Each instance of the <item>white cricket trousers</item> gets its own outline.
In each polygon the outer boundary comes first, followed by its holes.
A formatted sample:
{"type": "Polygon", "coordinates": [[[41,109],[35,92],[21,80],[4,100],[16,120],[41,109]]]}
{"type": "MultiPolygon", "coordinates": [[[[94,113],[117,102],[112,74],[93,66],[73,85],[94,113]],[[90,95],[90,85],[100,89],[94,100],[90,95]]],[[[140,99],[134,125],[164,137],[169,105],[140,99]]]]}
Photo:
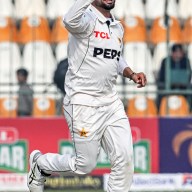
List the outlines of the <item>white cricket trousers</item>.
{"type": "Polygon", "coordinates": [[[64,155],[49,153],[42,155],[37,161],[38,166],[39,164],[40,169],[48,173],[61,173],[68,172],[80,175],[88,174],[95,168],[101,147],[102,147],[108,156],[111,164],[111,172],[109,178],[108,187],[107,192],[128,192],[132,182],[132,178],[134,170],[133,165],[133,152],[132,139],[129,121],[125,113],[123,105],[120,100],[117,100],[110,105],[98,107],[94,107],[78,105],[64,105],[64,112],[73,140],[75,149],[75,153],[73,157],[64,155]]]}

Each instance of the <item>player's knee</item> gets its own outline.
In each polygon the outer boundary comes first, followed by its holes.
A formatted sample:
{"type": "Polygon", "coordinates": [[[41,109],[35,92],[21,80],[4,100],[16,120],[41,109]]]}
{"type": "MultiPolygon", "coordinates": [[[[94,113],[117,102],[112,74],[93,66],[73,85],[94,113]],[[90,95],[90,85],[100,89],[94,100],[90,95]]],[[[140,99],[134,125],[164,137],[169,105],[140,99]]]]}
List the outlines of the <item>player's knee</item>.
{"type": "Polygon", "coordinates": [[[96,166],[97,161],[92,159],[80,159],[82,160],[77,160],[77,162],[76,166],[77,170],[78,170],[83,174],[87,174],[91,172],[96,166]]]}
{"type": "Polygon", "coordinates": [[[117,159],[116,160],[112,165],[112,169],[118,174],[116,175],[122,175],[120,176],[119,177],[123,176],[121,177],[132,177],[134,172],[134,166],[132,158],[131,157],[129,158],[125,161],[117,159]]]}
{"type": "Polygon", "coordinates": [[[134,171],[133,154],[133,153],[125,149],[126,150],[121,149],[116,155],[111,158],[111,164],[114,170],[115,169],[120,170],[124,172],[125,170],[125,172],[129,172],[129,174],[132,174],[134,171]]]}

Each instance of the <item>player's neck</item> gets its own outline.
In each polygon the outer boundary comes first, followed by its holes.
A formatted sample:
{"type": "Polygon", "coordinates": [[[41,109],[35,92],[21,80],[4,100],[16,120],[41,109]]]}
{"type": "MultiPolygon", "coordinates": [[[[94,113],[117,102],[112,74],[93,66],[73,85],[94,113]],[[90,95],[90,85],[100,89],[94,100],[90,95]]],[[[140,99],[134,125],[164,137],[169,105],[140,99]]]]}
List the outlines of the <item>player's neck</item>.
{"type": "Polygon", "coordinates": [[[111,18],[111,15],[110,10],[107,10],[101,7],[97,6],[93,4],[94,7],[99,11],[107,18],[111,18]]]}

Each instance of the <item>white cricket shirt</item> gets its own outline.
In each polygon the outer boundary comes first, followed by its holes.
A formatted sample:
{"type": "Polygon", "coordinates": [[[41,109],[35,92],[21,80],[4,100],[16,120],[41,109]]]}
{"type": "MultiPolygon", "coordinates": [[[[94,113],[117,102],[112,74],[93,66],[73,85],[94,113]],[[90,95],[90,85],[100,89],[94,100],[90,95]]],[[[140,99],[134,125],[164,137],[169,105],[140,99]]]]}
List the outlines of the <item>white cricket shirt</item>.
{"type": "Polygon", "coordinates": [[[123,28],[119,21],[118,21],[113,17],[111,22],[94,7],[90,4],[95,0],[77,0],[65,16],[63,20],[66,28],[69,31],[68,56],[69,67],[66,75],[65,84],[66,95],[64,101],[65,104],[77,104],[91,106],[101,106],[110,104],[119,98],[116,89],[116,79],[118,74],[122,74],[125,67],[128,67],[127,63],[123,60],[121,54],[123,46],[123,28]]]}

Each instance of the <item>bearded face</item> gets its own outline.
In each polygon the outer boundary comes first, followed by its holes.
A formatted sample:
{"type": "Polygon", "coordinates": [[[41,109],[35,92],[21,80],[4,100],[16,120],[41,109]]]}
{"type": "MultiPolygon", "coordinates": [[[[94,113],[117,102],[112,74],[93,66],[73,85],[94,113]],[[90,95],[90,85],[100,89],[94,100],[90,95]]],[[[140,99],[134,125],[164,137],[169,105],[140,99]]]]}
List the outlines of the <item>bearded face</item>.
{"type": "Polygon", "coordinates": [[[100,7],[106,10],[110,10],[114,8],[115,6],[115,0],[95,0],[94,2],[96,6],[100,7]]]}

